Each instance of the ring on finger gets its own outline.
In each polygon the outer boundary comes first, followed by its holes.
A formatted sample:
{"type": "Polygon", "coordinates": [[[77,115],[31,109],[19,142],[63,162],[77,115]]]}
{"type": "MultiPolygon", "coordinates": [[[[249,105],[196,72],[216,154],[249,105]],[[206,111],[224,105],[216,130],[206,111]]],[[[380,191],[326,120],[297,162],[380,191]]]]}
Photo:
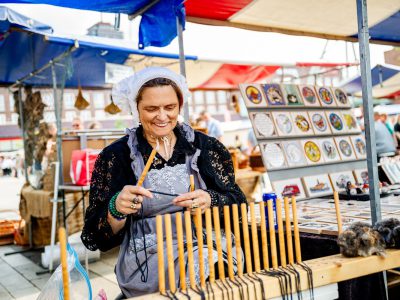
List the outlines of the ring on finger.
{"type": "Polygon", "coordinates": [[[192,201],[191,208],[192,209],[198,208],[199,206],[197,202],[193,199],[192,201]]]}
{"type": "Polygon", "coordinates": [[[139,197],[137,196],[136,195],[133,199],[133,203],[136,204],[139,202],[139,197]]]}
{"type": "Polygon", "coordinates": [[[130,208],[134,210],[135,208],[136,210],[136,206],[137,204],[136,203],[132,203],[130,206],[130,208]]]}

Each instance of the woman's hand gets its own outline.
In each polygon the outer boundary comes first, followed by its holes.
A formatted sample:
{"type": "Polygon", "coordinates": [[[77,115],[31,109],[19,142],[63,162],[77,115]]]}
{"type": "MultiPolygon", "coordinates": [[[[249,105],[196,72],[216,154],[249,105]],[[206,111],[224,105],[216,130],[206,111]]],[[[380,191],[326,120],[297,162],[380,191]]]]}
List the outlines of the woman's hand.
{"type": "Polygon", "coordinates": [[[189,210],[197,208],[200,207],[203,214],[205,210],[211,206],[211,199],[210,195],[206,191],[199,189],[192,192],[189,192],[181,195],[173,199],[172,203],[175,205],[188,208],[189,210]]]}
{"type": "Polygon", "coordinates": [[[153,198],[153,195],[146,189],[140,186],[126,185],[119,194],[115,202],[116,208],[117,211],[123,214],[134,214],[138,212],[141,208],[143,200],[143,197],[153,198]]]}

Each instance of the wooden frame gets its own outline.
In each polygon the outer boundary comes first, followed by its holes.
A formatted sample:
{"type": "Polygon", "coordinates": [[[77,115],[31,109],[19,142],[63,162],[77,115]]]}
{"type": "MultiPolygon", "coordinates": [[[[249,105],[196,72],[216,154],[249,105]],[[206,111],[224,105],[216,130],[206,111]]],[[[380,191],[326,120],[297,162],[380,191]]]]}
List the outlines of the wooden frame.
{"type": "Polygon", "coordinates": [[[292,120],[293,122],[296,135],[301,135],[299,136],[308,135],[314,135],[313,127],[312,125],[308,114],[307,111],[292,111],[291,114],[292,120]]]}
{"type": "Polygon", "coordinates": [[[337,105],[334,97],[329,87],[321,86],[316,86],[315,88],[316,92],[321,104],[321,106],[326,107],[337,107],[337,105]]]}
{"type": "Polygon", "coordinates": [[[341,161],[341,158],[334,139],[331,137],[327,138],[322,138],[318,139],[318,145],[319,145],[324,158],[325,162],[336,162],[341,161]]]}
{"type": "Polygon", "coordinates": [[[288,179],[271,182],[273,189],[276,193],[278,197],[282,197],[282,198],[286,197],[295,196],[297,200],[305,199],[306,197],[305,191],[301,181],[300,178],[295,178],[291,179],[288,179]]]}
{"type": "Polygon", "coordinates": [[[343,172],[330,173],[329,176],[332,186],[335,191],[344,191],[346,187],[347,182],[350,181],[353,185],[355,182],[355,180],[352,171],[341,171],[343,172]]]}
{"type": "Polygon", "coordinates": [[[365,159],[367,154],[366,153],[366,146],[365,139],[364,135],[359,135],[355,136],[350,136],[350,137],[355,154],[358,160],[359,159],[365,159]]]}
{"type": "Polygon", "coordinates": [[[289,107],[293,107],[304,106],[303,98],[302,97],[298,88],[298,85],[292,84],[281,84],[280,86],[283,93],[286,104],[289,107]]]}
{"type": "Polygon", "coordinates": [[[289,167],[294,167],[303,166],[307,165],[307,161],[305,157],[303,149],[301,144],[300,141],[296,140],[288,140],[290,141],[285,141],[282,143],[284,150],[286,158],[287,163],[289,167]]]}
{"type": "Polygon", "coordinates": [[[272,113],[276,127],[278,135],[281,136],[294,136],[296,135],[295,130],[295,126],[292,119],[291,114],[289,111],[274,111],[272,113]]]}
{"type": "Polygon", "coordinates": [[[339,153],[342,160],[353,160],[357,159],[349,136],[342,136],[338,137],[335,137],[334,139],[339,153]]]}
{"type": "Polygon", "coordinates": [[[314,111],[309,111],[309,117],[315,133],[317,135],[331,135],[332,131],[326,116],[325,112],[322,110],[318,110],[314,111]]]}
{"type": "Polygon", "coordinates": [[[287,165],[283,148],[282,144],[279,142],[269,142],[265,143],[260,143],[260,146],[263,158],[264,164],[267,170],[279,169],[288,167],[287,166],[287,165]]]}
{"type": "Polygon", "coordinates": [[[346,107],[346,108],[351,106],[349,99],[347,96],[346,92],[341,88],[335,87],[331,87],[331,92],[335,99],[336,103],[338,107],[346,107]]]}
{"type": "Polygon", "coordinates": [[[239,87],[246,106],[247,107],[260,107],[265,108],[267,105],[265,97],[260,84],[240,84],[239,87]]]}
{"type": "Polygon", "coordinates": [[[276,137],[277,135],[277,131],[274,122],[273,117],[271,112],[250,112],[249,115],[251,121],[255,130],[255,134],[257,138],[267,138],[276,137]]]}
{"type": "Polygon", "coordinates": [[[315,87],[311,85],[299,85],[299,91],[301,95],[303,98],[303,102],[305,106],[310,107],[316,107],[321,106],[321,104],[316,92],[315,87]]]}
{"type": "Polygon", "coordinates": [[[265,84],[261,85],[262,89],[263,92],[266,100],[267,106],[275,107],[278,106],[286,106],[287,104],[284,98],[284,96],[279,84],[276,84],[272,83],[270,84],[265,84]]]}
{"type": "Polygon", "coordinates": [[[333,190],[328,174],[319,174],[317,175],[311,176],[307,176],[302,178],[303,184],[307,197],[310,198],[324,196],[333,194],[333,190]]]}
{"type": "Polygon", "coordinates": [[[318,144],[318,140],[316,139],[305,139],[301,141],[301,142],[304,153],[308,164],[320,164],[324,162],[324,160],[322,152],[319,145],[318,144]]]}
{"type": "Polygon", "coordinates": [[[342,111],[337,110],[334,110],[330,111],[326,111],[326,118],[331,130],[333,134],[344,134],[348,131],[347,130],[345,126],[341,112],[342,111]]]}

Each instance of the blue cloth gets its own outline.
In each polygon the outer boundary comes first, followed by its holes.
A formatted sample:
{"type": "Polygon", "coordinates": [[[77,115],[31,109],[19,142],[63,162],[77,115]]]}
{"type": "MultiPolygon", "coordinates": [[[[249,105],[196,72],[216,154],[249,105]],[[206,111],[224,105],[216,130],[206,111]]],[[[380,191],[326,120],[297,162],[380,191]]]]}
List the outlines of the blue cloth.
{"type": "Polygon", "coordinates": [[[222,129],[221,124],[218,120],[214,119],[210,119],[207,123],[207,125],[208,135],[214,137],[218,139],[223,136],[223,132],[224,133],[222,129]]]}
{"type": "Polygon", "coordinates": [[[393,152],[397,151],[395,146],[393,137],[390,133],[386,126],[382,122],[378,121],[375,121],[375,134],[376,147],[377,155],[379,156],[380,154],[393,152]]]}

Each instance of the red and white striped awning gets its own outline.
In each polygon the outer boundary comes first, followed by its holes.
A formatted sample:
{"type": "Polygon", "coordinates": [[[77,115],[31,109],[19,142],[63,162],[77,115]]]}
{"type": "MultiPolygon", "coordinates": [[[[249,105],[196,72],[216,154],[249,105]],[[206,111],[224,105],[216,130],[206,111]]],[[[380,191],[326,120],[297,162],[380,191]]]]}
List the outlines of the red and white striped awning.
{"type": "MultiPolygon", "coordinates": [[[[223,89],[227,90],[238,89],[238,85],[245,82],[260,83],[268,82],[268,78],[274,75],[279,68],[304,68],[315,67],[328,68],[344,67],[356,64],[352,63],[318,62],[277,63],[237,62],[230,62],[218,60],[197,59],[195,60],[186,60],[186,75],[189,86],[191,90],[206,89],[223,89]]],[[[136,72],[147,66],[164,66],[169,68],[178,73],[180,73],[179,60],[167,58],[145,56],[134,54],[124,63],[133,67],[136,72]]]]}
{"type": "MultiPolygon", "coordinates": [[[[330,39],[356,41],[357,33],[357,9],[355,0],[238,0],[187,0],[185,4],[188,21],[204,24],[228,26],[260,31],[267,31],[298,35],[304,35],[330,39]]],[[[400,20],[400,0],[367,0],[368,18],[371,41],[380,42],[398,43],[400,36],[399,26],[400,20]]]]}

